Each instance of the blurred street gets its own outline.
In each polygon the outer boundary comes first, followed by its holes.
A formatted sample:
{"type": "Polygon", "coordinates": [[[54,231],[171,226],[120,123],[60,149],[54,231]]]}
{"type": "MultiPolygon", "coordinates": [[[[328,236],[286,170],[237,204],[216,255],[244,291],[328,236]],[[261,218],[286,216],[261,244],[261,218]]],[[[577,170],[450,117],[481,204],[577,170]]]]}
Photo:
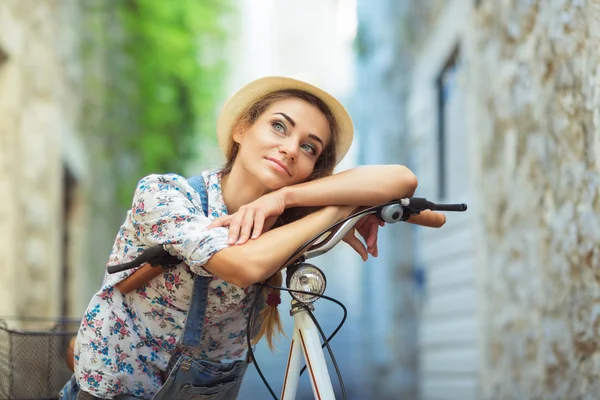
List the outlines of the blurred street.
{"type": "MultiPolygon", "coordinates": [[[[349,310],[346,324],[331,343],[350,399],[417,400],[600,399],[598,329],[600,322],[600,0],[311,0],[285,2],[274,0],[173,1],[155,0],[0,0],[0,299],[0,399],[54,397],[71,374],[62,357],[73,329],[59,319],[66,317],[78,322],[102,281],[110,251],[140,177],[172,172],[188,177],[225,163],[215,136],[217,115],[228,96],[255,78],[278,75],[306,80],[332,93],[346,106],[353,121],[356,136],[337,172],[363,165],[398,164],[407,166],[419,179],[415,196],[442,203],[467,203],[466,213],[447,213],[445,226],[436,230],[405,223],[385,226],[378,235],[379,257],[364,263],[346,243],[314,261],[328,276],[327,294],[343,302],[349,310]],[[34,348],[51,349],[43,360],[34,348]],[[20,395],[27,389],[40,389],[37,395],[20,395]]],[[[290,337],[279,339],[274,353],[262,342],[257,347],[257,360],[276,393],[280,394],[290,337]]],[[[269,395],[253,366],[249,367],[239,399],[268,399],[269,395]]],[[[336,305],[320,300],[315,312],[326,333],[333,331],[343,314],[336,305]]],[[[288,336],[293,322],[288,313],[289,296],[284,294],[280,308],[288,336]]],[[[308,377],[301,377],[298,399],[313,399],[308,377]]],[[[328,362],[334,388],[340,394],[333,366],[328,362]]]]}

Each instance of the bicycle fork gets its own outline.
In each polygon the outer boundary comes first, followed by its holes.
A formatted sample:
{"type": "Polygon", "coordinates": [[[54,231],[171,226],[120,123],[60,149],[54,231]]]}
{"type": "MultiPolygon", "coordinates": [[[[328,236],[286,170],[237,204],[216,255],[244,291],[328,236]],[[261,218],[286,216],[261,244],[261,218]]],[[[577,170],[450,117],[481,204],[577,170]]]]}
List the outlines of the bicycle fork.
{"type": "Polygon", "coordinates": [[[282,393],[281,400],[294,400],[296,395],[301,367],[302,355],[304,355],[315,399],[322,400],[334,400],[335,398],[332,385],[320,339],[319,332],[308,312],[307,307],[313,310],[312,304],[307,305],[293,300],[290,313],[294,319],[294,327],[282,393]]]}

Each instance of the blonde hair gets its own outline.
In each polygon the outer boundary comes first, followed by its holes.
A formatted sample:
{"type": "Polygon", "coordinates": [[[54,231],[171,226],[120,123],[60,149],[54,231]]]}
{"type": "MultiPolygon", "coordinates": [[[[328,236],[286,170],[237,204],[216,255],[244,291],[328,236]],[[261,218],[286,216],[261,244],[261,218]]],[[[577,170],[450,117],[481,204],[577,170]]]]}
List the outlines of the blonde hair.
{"type": "MultiPolygon", "coordinates": [[[[319,98],[309,93],[295,89],[293,90],[281,90],[267,94],[252,104],[236,119],[232,131],[246,129],[254,124],[267,108],[274,102],[290,98],[298,98],[317,108],[324,116],[328,122],[331,134],[330,140],[319,157],[312,172],[306,181],[312,181],[332,174],[335,166],[337,137],[339,129],[336,121],[329,107],[319,98]]],[[[277,305],[266,305],[255,321],[261,323],[260,330],[252,339],[252,345],[257,343],[265,335],[269,346],[273,350],[273,340],[277,332],[283,333],[281,321],[277,305]]],[[[286,209],[272,228],[284,225],[297,220],[316,210],[316,208],[308,207],[286,209]]],[[[226,163],[221,171],[223,175],[229,174],[237,157],[240,145],[232,141],[226,163]]],[[[272,286],[282,286],[282,272],[278,271],[264,282],[272,286]]],[[[262,294],[265,302],[270,293],[279,296],[281,290],[263,287],[257,295],[262,294]]]]}

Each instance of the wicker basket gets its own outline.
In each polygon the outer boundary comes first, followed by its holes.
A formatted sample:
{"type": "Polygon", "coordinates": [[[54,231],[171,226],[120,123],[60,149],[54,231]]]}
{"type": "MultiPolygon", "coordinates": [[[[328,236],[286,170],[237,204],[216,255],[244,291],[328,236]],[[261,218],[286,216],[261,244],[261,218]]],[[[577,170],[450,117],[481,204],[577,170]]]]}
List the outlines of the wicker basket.
{"type": "Polygon", "coordinates": [[[22,317],[4,318],[0,317],[0,399],[57,399],[59,392],[73,373],[68,369],[65,357],[69,340],[76,335],[81,320],[22,317]]]}

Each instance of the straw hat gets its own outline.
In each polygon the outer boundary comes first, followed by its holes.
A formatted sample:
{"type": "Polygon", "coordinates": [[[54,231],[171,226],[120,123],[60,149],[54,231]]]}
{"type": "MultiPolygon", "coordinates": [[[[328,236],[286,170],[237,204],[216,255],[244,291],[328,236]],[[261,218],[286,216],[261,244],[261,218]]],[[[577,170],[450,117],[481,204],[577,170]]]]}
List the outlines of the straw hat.
{"type": "Polygon", "coordinates": [[[347,111],[339,101],[327,92],[303,81],[286,77],[272,76],[257,79],[244,86],[230,97],[223,106],[217,121],[217,133],[219,145],[224,154],[227,155],[232,142],[230,138],[233,125],[240,114],[265,95],[276,91],[288,89],[302,90],[319,98],[330,108],[339,128],[336,152],[336,165],[340,162],[348,151],[352,142],[354,131],[352,121],[347,111]]]}

